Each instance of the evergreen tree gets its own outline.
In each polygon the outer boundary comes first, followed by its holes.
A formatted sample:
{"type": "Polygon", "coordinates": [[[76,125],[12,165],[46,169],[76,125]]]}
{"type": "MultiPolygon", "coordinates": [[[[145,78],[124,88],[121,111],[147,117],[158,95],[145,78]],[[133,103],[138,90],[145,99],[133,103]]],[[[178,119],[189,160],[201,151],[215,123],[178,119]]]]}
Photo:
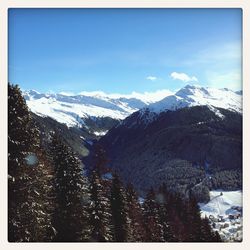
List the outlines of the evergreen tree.
{"type": "Polygon", "coordinates": [[[51,236],[48,229],[51,229],[50,216],[47,210],[47,204],[46,199],[51,190],[51,186],[48,175],[49,165],[46,164],[44,156],[40,148],[39,131],[33,122],[24,99],[18,86],[8,85],[8,238],[10,242],[43,241],[51,240],[51,236]]]}
{"type": "Polygon", "coordinates": [[[200,209],[195,198],[192,196],[191,196],[188,203],[187,212],[187,221],[188,231],[189,235],[187,240],[193,242],[200,242],[203,240],[202,237],[202,229],[201,231],[202,226],[202,222],[200,214],[200,209]]]}
{"type": "Polygon", "coordinates": [[[135,242],[141,242],[146,241],[146,232],[144,226],[143,216],[142,212],[142,208],[139,202],[138,201],[138,197],[132,185],[128,185],[126,192],[127,194],[128,215],[128,216],[130,220],[130,234],[131,236],[130,241],[135,242]]]}
{"type": "Polygon", "coordinates": [[[146,241],[151,242],[160,242],[164,241],[163,228],[160,221],[159,212],[159,206],[155,198],[155,193],[153,189],[151,189],[147,195],[143,205],[143,210],[145,226],[147,236],[146,237],[146,241]]]}
{"type": "Polygon", "coordinates": [[[202,219],[201,230],[201,241],[204,242],[221,242],[221,238],[217,231],[214,232],[212,229],[212,227],[210,225],[209,219],[206,217],[202,219]]]}
{"type": "Polygon", "coordinates": [[[216,232],[215,230],[213,238],[213,242],[222,242],[222,240],[217,230],[216,232]]]}
{"type": "Polygon", "coordinates": [[[35,154],[38,156],[39,162],[37,166],[38,170],[39,170],[36,174],[36,181],[33,185],[35,194],[36,194],[35,200],[37,204],[37,210],[36,214],[38,222],[41,222],[37,225],[38,229],[33,232],[34,233],[41,231],[41,234],[38,241],[51,242],[55,237],[55,230],[52,224],[52,215],[54,210],[55,204],[55,188],[53,178],[54,176],[53,165],[50,161],[46,152],[42,148],[35,154]]]}
{"type": "Polygon", "coordinates": [[[90,181],[90,196],[91,200],[90,213],[90,225],[92,226],[91,235],[91,241],[103,242],[108,241],[112,241],[113,235],[112,237],[111,224],[111,211],[110,202],[107,196],[107,191],[103,185],[103,181],[98,173],[94,170],[92,173],[90,181]]]}
{"type": "Polygon", "coordinates": [[[128,210],[126,200],[126,195],[121,182],[117,174],[114,174],[113,177],[111,191],[111,201],[112,219],[114,235],[114,241],[119,242],[126,242],[130,240],[130,221],[128,217],[128,210]]]}
{"type": "Polygon", "coordinates": [[[70,149],[60,140],[56,134],[54,133],[51,144],[51,155],[53,160],[55,171],[55,181],[56,203],[53,219],[53,225],[57,233],[56,236],[55,241],[63,242],[67,242],[88,241],[90,232],[89,219],[89,215],[87,210],[89,205],[89,192],[87,180],[83,175],[83,168],[78,159],[70,149]]]}
{"type": "Polygon", "coordinates": [[[108,161],[105,150],[104,149],[100,144],[96,143],[94,146],[93,151],[93,167],[92,171],[94,171],[100,176],[101,176],[107,172],[111,171],[109,170],[107,166],[108,161]]]}
{"type": "Polygon", "coordinates": [[[202,219],[201,224],[201,241],[204,242],[213,242],[214,240],[215,235],[214,234],[210,225],[209,221],[210,220],[206,217],[202,219]]]}
{"type": "Polygon", "coordinates": [[[168,222],[170,227],[169,227],[171,234],[171,240],[169,241],[176,241],[181,242],[186,240],[187,236],[186,227],[185,229],[184,221],[186,210],[186,208],[179,194],[173,193],[168,194],[168,199],[166,204],[166,208],[168,212],[168,222]]]}
{"type": "Polygon", "coordinates": [[[161,223],[163,231],[163,235],[164,241],[169,242],[173,242],[177,241],[175,236],[171,225],[170,222],[172,218],[171,217],[171,212],[172,206],[170,202],[170,194],[167,189],[165,184],[163,184],[159,189],[158,197],[159,207],[159,219],[161,223]]]}

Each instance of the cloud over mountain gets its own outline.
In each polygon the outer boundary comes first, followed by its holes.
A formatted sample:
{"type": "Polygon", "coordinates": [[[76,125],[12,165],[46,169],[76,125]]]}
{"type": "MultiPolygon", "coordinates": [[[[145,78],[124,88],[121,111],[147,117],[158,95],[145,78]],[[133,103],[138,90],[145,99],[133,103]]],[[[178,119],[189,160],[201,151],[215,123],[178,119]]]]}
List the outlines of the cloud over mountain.
{"type": "Polygon", "coordinates": [[[179,80],[185,82],[198,82],[198,81],[197,77],[193,76],[190,76],[184,73],[182,73],[172,72],[170,76],[175,80],[179,80]]]}

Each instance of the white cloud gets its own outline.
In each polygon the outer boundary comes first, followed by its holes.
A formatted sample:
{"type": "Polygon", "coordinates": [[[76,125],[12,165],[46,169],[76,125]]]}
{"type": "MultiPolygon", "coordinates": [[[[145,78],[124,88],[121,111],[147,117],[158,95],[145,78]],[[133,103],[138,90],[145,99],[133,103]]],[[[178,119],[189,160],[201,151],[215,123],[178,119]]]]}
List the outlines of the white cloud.
{"type": "Polygon", "coordinates": [[[154,76],[147,76],[146,79],[152,81],[156,81],[158,78],[154,76]]]}
{"type": "Polygon", "coordinates": [[[172,72],[170,76],[175,80],[180,80],[184,82],[198,82],[198,79],[194,76],[190,76],[184,73],[182,73],[172,72]]]}

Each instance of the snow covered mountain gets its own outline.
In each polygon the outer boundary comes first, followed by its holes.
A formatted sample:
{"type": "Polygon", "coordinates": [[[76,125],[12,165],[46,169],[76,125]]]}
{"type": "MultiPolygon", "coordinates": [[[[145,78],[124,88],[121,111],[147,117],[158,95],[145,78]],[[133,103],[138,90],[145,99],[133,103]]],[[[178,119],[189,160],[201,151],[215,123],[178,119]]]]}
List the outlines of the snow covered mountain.
{"type": "Polygon", "coordinates": [[[204,105],[211,107],[223,108],[231,111],[242,112],[242,92],[235,92],[226,88],[220,89],[211,88],[207,87],[202,87],[195,85],[187,85],[174,94],[175,95],[170,95],[163,99],[158,102],[152,104],[147,107],[151,112],[159,113],[166,110],[174,110],[185,107],[199,106],[204,105]]]}
{"type": "Polygon", "coordinates": [[[223,119],[223,116],[219,109],[220,108],[239,113],[242,113],[242,91],[237,91],[235,92],[226,88],[220,89],[206,87],[202,87],[197,85],[186,85],[186,86],[177,91],[175,94],[169,95],[157,102],[152,103],[139,110],[139,111],[133,114],[133,118],[129,117],[122,122],[124,126],[125,125],[131,128],[140,125],[146,126],[150,123],[154,121],[162,112],[169,111],[174,111],[182,108],[200,106],[205,106],[215,113],[218,117],[223,119]]]}
{"type": "MultiPolygon", "coordinates": [[[[125,119],[118,125],[110,129],[107,134],[98,141],[105,149],[110,160],[110,167],[115,169],[122,177],[125,181],[130,182],[140,191],[144,192],[146,188],[157,187],[162,184],[163,180],[168,180],[169,187],[178,188],[178,185],[185,189],[182,185],[193,183],[195,185],[196,180],[202,180],[206,178],[207,168],[209,163],[209,172],[217,174],[217,171],[229,171],[226,175],[228,177],[232,175],[235,182],[226,181],[221,182],[219,188],[226,188],[228,183],[234,183],[236,188],[241,188],[242,149],[242,95],[227,89],[216,89],[188,85],[177,91],[174,95],[170,95],[158,102],[151,104],[132,114],[125,119]],[[201,165],[201,169],[196,167],[201,165]],[[195,177],[194,181],[190,180],[195,177]]],[[[222,180],[222,176],[218,179],[222,180]]]]}
{"type": "Polygon", "coordinates": [[[61,123],[65,124],[69,127],[85,125],[84,119],[91,117],[108,117],[119,120],[125,118],[134,112],[149,104],[157,101],[173,93],[167,90],[163,90],[152,93],[147,93],[142,94],[134,92],[130,95],[108,94],[101,92],[83,92],[77,95],[64,93],[54,94],[46,94],[40,93],[34,90],[24,91],[24,97],[26,100],[28,107],[37,115],[50,117],[61,123]]]}
{"type": "Polygon", "coordinates": [[[175,110],[180,108],[204,105],[208,106],[212,110],[220,117],[220,113],[216,108],[222,108],[233,111],[242,112],[242,92],[235,92],[226,88],[222,89],[207,88],[194,85],[187,85],[179,90],[174,94],[168,90],[162,90],[151,93],[138,93],[134,92],[130,95],[112,94],[107,94],[101,91],[91,92],[82,92],[76,95],[64,93],[54,94],[45,94],[32,90],[24,92],[24,96],[31,111],[41,116],[47,116],[52,118],[61,123],[65,124],[69,127],[77,126],[79,127],[85,124],[84,119],[92,117],[107,117],[118,120],[122,120],[136,111],[140,110],[140,114],[147,123],[158,113],[168,110],[175,110]]]}

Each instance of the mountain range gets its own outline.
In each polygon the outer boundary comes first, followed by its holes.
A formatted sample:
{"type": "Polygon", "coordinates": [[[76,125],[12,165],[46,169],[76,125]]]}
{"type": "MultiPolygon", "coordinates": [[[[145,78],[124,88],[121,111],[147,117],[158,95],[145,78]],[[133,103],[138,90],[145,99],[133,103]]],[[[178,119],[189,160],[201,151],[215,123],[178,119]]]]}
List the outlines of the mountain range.
{"type": "Polygon", "coordinates": [[[119,125],[112,128],[98,141],[106,150],[109,161],[109,166],[120,174],[126,183],[132,183],[142,195],[151,187],[156,188],[165,182],[169,189],[188,195],[193,192],[199,201],[208,201],[209,189],[221,188],[227,190],[241,189],[242,181],[242,95],[228,89],[217,89],[188,85],[178,91],[174,95],[170,95],[158,102],[148,105],[124,119],[119,125]]]}
{"type": "Polygon", "coordinates": [[[75,95],[66,93],[52,94],[46,94],[40,93],[34,90],[23,91],[24,97],[28,105],[32,112],[37,114],[37,115],[50,117],[61,123],[65,124],[69,127],[73,127],[77,126],[80,127],[85,125],[85,119],[94,118],[100,118],[107,117],[118,120],[122,120],[131,114],[147,105],[157,101],[173,93],[167,90],[158,91],[153,93],[146,93],[142,94],[134,92],[130,95],[112,94],[107,94],[101,91],[91,92],[85,92],[75,95]]]}
{"type": "Polygon", "coordinates": [[[61,123],[65,123],[68,127],[83,126],[87,126],[84,121],[87,119],[108,117],[117,120],[122,120],[133,113],[141,109],[143,112],[148,110],[152,113],[158,113],[164,110],[175,110],[184,107],[207,105],[212,108],[217,107],[223,108],[234,111],[241,112],[242,110],[242,92],[235,92],[225,88],[221,89],[207,88],[192,85],[188,85],[177,91],[175,94],[168,90],[163,90],[152,93],[146,93],[142,94],[133,92],[131,95],[111,94],[107,94],[103,92],[85,92],[75,95],[65,93],[53,94],[48,94],[40,93],[34,90],[24,91],[23,93],[27,103],[32,112],[40,116],[46,117],[47,116],[52,118],[61,123]]]}
{"type": "Polygon", "coordinates": [[[142,196],[151,187],[156,188],[166,181],[169,188],[187,195],[191,192],[195,192],[198,200],[203,201],[209,198],[209,188],[222,188],[228,190],[233,190],[241,188],[242,162],[242,92],[235,92],[226,88],[222,89],[209,88],[193,85],[188,85],[173,93],[166,91],[155,94],[136,94],[128,96],[117,95],[109,95],[102,92],[85,92],[77,95],[59,94],[42,94],[35,91],[24,91],[24,97],[36,120],[40,124],[41,130],[47,133],[56,127],[67,142],[82,158],[87,168],[91,166],[94,152],[92,144],[96,143],[105,149],[109,161],[108,166],[119,173],[125,183],[132,183],[142,196]]]}
{"type": "Polygon", "coordinates": [[[199,106],[187,107],[176,110],[167,110],[157,115],[152,116],[150,112],[144,112],[142,115],[140,110],[125,119],[120,125],[113,128],[103,137],[98,141],[106,150],[110,163],[110,167],[118,171],[127,183],[132,183],[138,190],[146,192],[150,187],[156,188],[166,180],[170,188],[174,188],[187,189],[203,182],[210,181],[209,186],[214,184],[213,188],[240,188],[241,184],[239,178],[242,166],[242,115],[237,112],[228,110],[221,108],[216,108],[216,113],[209,106],[199,106]],[[210,180],[216,180],[216,175],[222,172],[224,170],[225,176],[219,179],[220,183],[211,183],[210,180]],[[230,179],[238,178],[231,185],[230,179]],[[149,120],[148,117],[154,117],[149,120]]]}

